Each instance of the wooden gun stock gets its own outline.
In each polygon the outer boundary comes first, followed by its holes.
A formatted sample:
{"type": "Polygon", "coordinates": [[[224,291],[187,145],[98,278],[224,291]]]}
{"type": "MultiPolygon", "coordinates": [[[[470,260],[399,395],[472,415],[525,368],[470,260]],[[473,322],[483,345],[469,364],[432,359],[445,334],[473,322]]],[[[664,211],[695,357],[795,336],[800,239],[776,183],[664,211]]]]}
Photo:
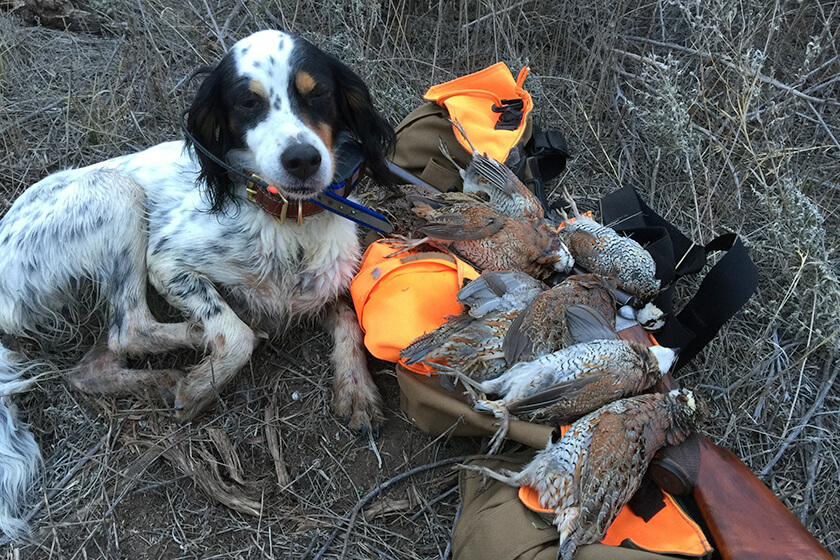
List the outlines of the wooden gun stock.
{"type": "Polygon", "coordinates": [[[695,439],[699,455],[699,466],[693,496],[699,507],[717,549],[724,560],[765,560],[799,558],[832,560],[832,556],[784,505],[732,451],[714,444],[698,433],[695,439]]]}
{"type": "MultiPolygon", "coordinates": [[[[716,445],[698,432],[677,447],[665,448],[651,466],[651,476],[664,490],[677,495],[693,494],[715,546],[723,560],[777,560],[787,559],[832,560],[832,556],[756,475],[730,450],[716,445]]],[[[651,345],[651,336],[637,325],[619,332],[620,337],[651,345]]],[[[677,383],[668,373],[661,381],[663,391],[677,388],[677,383]]]]}

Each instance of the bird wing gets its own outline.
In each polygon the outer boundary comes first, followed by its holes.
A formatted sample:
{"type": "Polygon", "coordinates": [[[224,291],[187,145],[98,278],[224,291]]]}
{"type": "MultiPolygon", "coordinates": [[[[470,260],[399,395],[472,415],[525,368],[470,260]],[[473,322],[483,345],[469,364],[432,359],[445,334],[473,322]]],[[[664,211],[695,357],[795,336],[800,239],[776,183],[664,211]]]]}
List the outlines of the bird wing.
{"type": "Polygon", "coordinates": [[[510,326],[504,340],[502,347],[506,362],[509,366],[528,358],[531,357],[533,349],[533,340],[528,326],[532,324],[531,320],[533,316],[533,303],[516,317],[510,326]]]}
{"type": "MultiPolygon", "coordinates": [[[[592,291],[569,294],[569,286],[558,285],[536,297],[512,324],[506,336],[503,348],[508,365],[531,359],[545,352],[555,351],[571,343],[617,338],[614,327],[602,313],[589,305],[581,304],[570,304],[570,299],[579,301],[592,295],[592,291]],[[573,327],[572,341],[566,335],[573,327]],[[572,318],[568,315],[572,308],[572,318]]],[[[612,305],[608,300],[607,306],[612,305]]]]}
{"type": "Polygon", "coordinates": [[[624,404],[614,403],[592,413],[598,416],[598,422],[591,435],[588,450],[588,460],[582,472],[580,483],[580,492],[582,497],[591,497],[596,501],[607,492],[615,491],[610,485],[619,485],[630,474],[629,469],[637,451],[636,447],[639,443],[639,434],[628,429],[621,413],[617,411],[624,404]]]}
{"type": "MultiPolygon", "coordinates": [[[[520,400],[510,403],[506,406],[510,412],[516,414],[534,412],[547,407],[562,400],[569,400],[580,396],[587,388],[609,380],[610,376],[604,372],[600,372],[558,383],[520,400]]],[[[620,393],[613,389],[612,393],[620,393]]]]}
{"type": "Polygon", "coordinates": [[[506,217],[488,206],[479,204],[457,204],[442,206],[436,209],[422,203],[415,203],[414,212],[427,222],[419,229],[423,234],[432,238],[445,241],[463,241],[483,239],[491,236],[501,231],[505,224],[506,217]]]}
{"type": "Polygon", "coordinates": [[[614,325],[607,320],[602,313],[590,306],[581,304],[575,304],[566,306],[565,315],[565,319],[569,332],[576,343],[585,342],[589,342],[595,340],[614,340],[619,338],[615,330],[614,325]]]}
{"type": "Polygon", "coordinates": [[[497,209],[505,212],[513,218],[544,219],[544,211],[540,202],[525,186],[509,167],[483,154],[474,153],[472,162],[465,172],[464,192],[485,192],[490,196],[491,204],[497,209]]]}
{"type": "Polygon", "coordinates": [[[496,311],[524,309],[535,297],[548,288],[544,283],[523,272],[503,270],[503,271],[485,271],[476,279],[471,281],[457,293],[458,301],[469,308],[469,314],[474,317],[481,317],[491,312],[496,311]]]}
{"type": "Polygon", "coordinates": [[[449,317],[442,325],[435,329],[418,337],[408,346],[400,351],[400,357],[404,359],[408,364],[414,364],[425,359],[430,352],[451,341],[454,335],[472,325],[476,320],[465,313],[463,313],[449,317]]]}

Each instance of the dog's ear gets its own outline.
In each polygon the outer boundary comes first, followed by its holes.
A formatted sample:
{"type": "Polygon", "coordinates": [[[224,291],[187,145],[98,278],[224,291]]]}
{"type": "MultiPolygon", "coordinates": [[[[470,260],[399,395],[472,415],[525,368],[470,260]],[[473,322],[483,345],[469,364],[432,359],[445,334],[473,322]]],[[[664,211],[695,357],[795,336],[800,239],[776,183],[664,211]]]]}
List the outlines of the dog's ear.
{"type": "Polygon", "coordinates": [[[187,146],[193,149],[199,161],[201,170],[199,178],[207,184],[206,194],[211,205],[211,212],[220,212],[224,207],[228,199],[233,199],[233,186],[226,170],[212,159],[200,148],[194,145],[199,144],[217,158],[224,161],[227,152],[234,148],[234,134],[230,128],[227,109],[225,103],[226,96],[223,90],[229,62],[226,57],[217,67],[205,67],[196,71],[193,75],[206,74],[189,109],[186,125],[187,130],[193,137],[186,140],[187,146]]]}
{"type": "Polygon", "coordinates": [[[377,182],[387,185],[393,183],[392,175],[386,164],[386,157],[390,156],[396,142],[396,135],[393,127],[375,109],[368,88],[360,77],[337,59],[333,59],[333,71],[338,90],[338,108],[343,126],[352,133],[361,144],[365,160],[365,166],[377,182]]]}

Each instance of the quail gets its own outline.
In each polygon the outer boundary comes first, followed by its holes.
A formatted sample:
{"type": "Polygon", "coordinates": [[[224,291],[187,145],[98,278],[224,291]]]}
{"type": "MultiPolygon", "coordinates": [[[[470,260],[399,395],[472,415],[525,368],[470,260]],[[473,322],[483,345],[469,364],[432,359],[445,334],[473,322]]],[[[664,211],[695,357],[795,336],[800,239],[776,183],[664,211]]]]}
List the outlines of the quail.
{"type": "Polygon", "coordinates": [[[585,305],[601,314],[608,323],[615,324],[616,302],[613,292],[614,284],[596,274],[582,274],[569,277],[562,282],[537,296],[534,300],[514,321],[505,338],[503,349],[507,364],[512,365],[517,362],[531,360],[581,341],[573,338],[569,330],[566,319],[566,308],[571,305],[585,305]]]}
{"type": "Polygon", "coordinates": [[[527,415],[530,421],[544,422],[557,426],[564,425],[606,404],[622,398],[640,394],[654,385],[669,370],[677,355],[673,349],[657,346],[645,348],[637,342],[629,341],[618,347],[618,354],[624,354],[625,363],[619,365],[619,358],[606,360],[602,371],[590,370],[565,381],[561,381],[542,390],[517,400],[505,399],[507,412],[517,416],[527,415]]]}
{"type": "Polygon", "coordinates": [[[560,534],[558,558],[573,560],[577,546],[594,543],[602,539],[611,523],[641,485],[642,479],[655,453],[665,445],[678,445],[693,431],[697,429],[703,415],[703,407],[689,390],[683,389],[665,393],[645,394],[620,400],[600,408],[575,422],[557,443],[549,442],[521,472],[502,471],[498,473],[483,467],[468,466],[463,468],[478,471],[512,486],[529,485],[536,490],[541,506],[554,511],[554,522],[560,534]]]}
{"type": "Polygon", "coordinates": [[[501,397],[496,400],[478,399],[473,404],[474,410],[494,415],[502,420],[499,429],[491,441],[491,453],[498,450],[506,434],[511,414],[530,414],[533,419],[547,420],[551,424],[560,425],[620,398],[638,394],[655,384],[676,360],[676,351],[656,345],[650,348],[633,341],[613,340],[600,340],[575,345],[530,362],[521,362],[494,379],[472,384],[474,388],[501,397]]]}
{"type": "Polygon", "coordinates": [[[660,281],[655,277],[656,265],[651,255],[638,243],[628,237],[622,236],[610,228],[580,214],[571,196],[566,192],[566,199],[570,204],[576,219],[566,221],[560,229],[558,234],[571,253],[577,265],[590,272],[617,279],[618,287],[636,298],[639,307],[649,302],[660,292],[660,281]]]}
{"type": "Polygon", "coordinates": [[[524,218],[515,219],[492,206],[485,192],[470,193],[442,193],[434,197],[415,199],[413,211],[424,222],[418,230],[429,239],[444,244],[452,251],[481,270],[519,270],[541,280],[571,270],[574,262],[560,237],[543,221],[535,221],[524,218]]]}
{"type": "MultiPolygon", "coordinates": [[[[458,292],[458,301],[466,307],[464,311],[447,319],[440,327],[419,337],[401,352],[401,356],[409,365],[422,361],[436,369],[457,369],[472,378],[480,381],[494,377],[503,371],[505,364],[502,343],[510,325],[515,318],[538,294],[547,289],[546,285],[523,272],[513,271],[493,271],[483,273],[458,292]]],[[[447,388],[454,388],[450,377],[443,377],[440,382],[447,388]]]]}

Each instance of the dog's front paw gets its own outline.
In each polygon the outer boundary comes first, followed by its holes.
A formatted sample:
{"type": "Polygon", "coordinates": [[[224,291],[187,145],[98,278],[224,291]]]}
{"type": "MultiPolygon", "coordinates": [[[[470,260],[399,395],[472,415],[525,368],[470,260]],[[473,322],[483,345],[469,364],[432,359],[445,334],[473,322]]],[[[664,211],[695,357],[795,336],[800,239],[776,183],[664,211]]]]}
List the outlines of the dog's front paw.
{"type": "Polygon", "coordinates": [[[175,387],[173,408],[177,419],[183,422],[187,422],[193,420],[212,400],[213,395],[212,391],[208,396],[206,391],[200,391],[196,390],[195,383],[190,383],[189,378],[185,378],[178,381],[175,387]]]}
{"type": "Polygon", "coordinates": [[[375,436],[379,434],[381,426],[384,421],[381,399],[375,385],[371,387],[363,385],[352,385],[336,390],[333,400],[333,410],[340,417],[344,418],[346,424],[352,429],[360,432],[364,435],[370,433],[375,436]]]}

